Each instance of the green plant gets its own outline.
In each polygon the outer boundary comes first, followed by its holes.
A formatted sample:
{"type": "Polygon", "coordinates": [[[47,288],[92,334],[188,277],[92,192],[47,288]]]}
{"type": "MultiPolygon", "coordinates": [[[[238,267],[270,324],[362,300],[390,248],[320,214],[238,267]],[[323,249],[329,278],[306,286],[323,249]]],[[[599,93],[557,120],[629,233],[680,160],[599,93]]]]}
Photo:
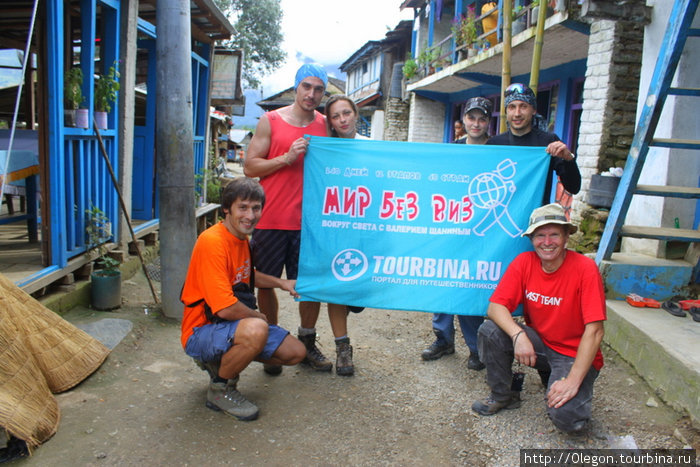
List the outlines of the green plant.
{"type": "Polygon", "coordinates": [[[425,67],[429,66],[439,58],[441,50],[441,48],[433,47],[429,47],[425,46],[418,56],[416,60],[419,67],[425,67]]]}
{"type": "Polygon", "coordinates": [[[411,58],[405,59],[404,65],[402,69],[405,79],[412,79],[416,74],[418,70],[418,66],[415,60],[411,58]]]}
{"type": "Polygon", "coordinates": [[[470,46],[477,41],[478,33],[476,22],[476,16],[474,7],[469,7],[466,16],[462,16],[461,19],[454,21],[452,27],[452,32],[456,42],[459,45],[465,45],[470,46]]]}
{"type": "Polygon", "coordinates": [[[512,9],[512,19],[515,20],[519,18],[524,12],[523,6],[522,5],[518,5],[512,9]]]}
{"type": "Polygon", "coordinates": [[[105,243],[112,237],[111,222],[100,208],[90,203],[90,208],[85,210],[86,218],[86,224],[87,248],[86,255],[96,249],[98,253],[97,263],[101,268],[102,273],[106,275],[112,275],[119,271],[120,261],[108,255],[108,250],[105,243]]]}
{"type": "Polygon", "coordinates": [[[109,69],[107,74],[100,76],[95,85],[95,107],[97,111],[111,112],[111,103],[116,101],[117,97],[117,93],[120,88],[118,80],[120,75],[113,64],[109,69]]]}
{"type": "Polygon", "coordinates": [[[79,105],[83,102],[84,98],[82,94],[83,76],[82,71],[79,67],[74,67],[66,71],[64,77],[64,96],[66,109],[67,108],[74,110],[79,108],[79,105]]]}

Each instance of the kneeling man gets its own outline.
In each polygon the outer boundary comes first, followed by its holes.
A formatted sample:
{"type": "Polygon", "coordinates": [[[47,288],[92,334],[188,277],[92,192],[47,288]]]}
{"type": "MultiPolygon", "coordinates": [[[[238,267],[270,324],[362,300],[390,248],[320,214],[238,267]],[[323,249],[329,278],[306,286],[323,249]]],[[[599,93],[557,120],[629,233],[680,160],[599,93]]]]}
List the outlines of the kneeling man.
{"type": "Polygon", "coordinates": [[[530,217],[529,226],[524,235],[530,238],[534,251],[522,253],[511,263],[490,299],[488,318],[478,331],[479,355],[486,366],[487,382],[492,392],[487,399],[473,403],[472,409],[482,415],[492,415],[503,409],[512,409],[521,406],[519,393],[511,389],[513,360],[538,370],[546,387],[546,400],[548,415],[558,429],[567,432],[581,431],[591,417],[593,384],[603,363],[600,347],[604,332],[603,322],[606,318],[605,296],[601,277],[594,260],[566,248],[569,235],[577,231],[577,227],[567,221],[563,208],[557,204],[550,204],[534,210],[530,217]],[[516,324],[511,314],[521,303],[523,307],[526,326],[516,324]]]}
{"type": "Polygon", "coordinates": [[[269,325],[264,314],[257,312],[253,286],[282,289],[297,297],[294,280],[285,280],[254,271],[250,253],[248,238],[260,218],[265,198],[263,189],[258,182],[242,176],[233,180],[223,189],[221,206],[226,218],[202,233],[195,243],[181,297],[185,307],[181,330],[181,341],[186,353],[211,374],[211,380],[207,394],[207,407],[222,411],[241,420],[252,420],[258,417],[259,410],[254,404],[243,397],[237,389],[239,375],[253,360],[276,365],[295,365],[307,355],[305,346],[285,330],[275,325],[269,325]]]}

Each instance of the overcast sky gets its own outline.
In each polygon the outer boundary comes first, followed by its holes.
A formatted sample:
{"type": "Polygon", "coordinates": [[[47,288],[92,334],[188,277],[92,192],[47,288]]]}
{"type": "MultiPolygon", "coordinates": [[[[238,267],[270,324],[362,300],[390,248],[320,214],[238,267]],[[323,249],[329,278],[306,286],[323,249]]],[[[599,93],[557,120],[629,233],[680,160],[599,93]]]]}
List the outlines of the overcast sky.
{"type": "MultiPolygon", "coordinates": [[[[287,62],[273,74],[263,78],[263,94],[267,97],[294,85],[294,73],[300,65],[310,60],[326,66],[338,66],[369,40],[380,40],[403,19],[413,19],[413,9],[398,10],[402,0],[308,0],[280,0],[283,11],[282,29],[284,36],[283,48],[287,53],[287,62]]],[[[346,75],[342,74],[336,78],[346,79],[346,75]]]]}

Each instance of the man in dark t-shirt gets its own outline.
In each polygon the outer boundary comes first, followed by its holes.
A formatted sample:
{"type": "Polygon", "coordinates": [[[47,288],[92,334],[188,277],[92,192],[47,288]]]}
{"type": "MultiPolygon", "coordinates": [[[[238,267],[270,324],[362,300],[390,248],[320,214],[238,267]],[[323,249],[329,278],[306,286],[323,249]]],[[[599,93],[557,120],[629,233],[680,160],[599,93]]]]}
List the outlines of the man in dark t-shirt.
{"type": "MultiPolygon", "coordinates": [[[[576,161],[576,157],[557,135],[540,129],[536,123],[541,117],[537,114],[535,93],[527,86],[520,83],[513,83],[506,89],[504,97],[507,121],[509,129],[504,133],[491,137],[485,144],[492,145],[537,146],[546,147],[546,151],[551,155],[548,173],[556,172],[566,190],[573,195],[580,191],[581,177],[576,161]]],[[[542,199],[542,205],[549,204],[552,187],[552,177],[548,175],[545,186],[542,199]]]]}

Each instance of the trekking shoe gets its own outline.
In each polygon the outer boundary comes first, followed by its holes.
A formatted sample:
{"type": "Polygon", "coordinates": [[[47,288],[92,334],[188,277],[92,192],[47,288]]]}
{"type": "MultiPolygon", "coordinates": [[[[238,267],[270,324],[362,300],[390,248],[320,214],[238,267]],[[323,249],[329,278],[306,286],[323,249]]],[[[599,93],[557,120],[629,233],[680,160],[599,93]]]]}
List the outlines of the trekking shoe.
{"type": "Polygon", "coordinates": [[[299,335],[298,338],[305,346],[307,350],[307,355],[301,363],[309,365],[313,369],[317,371],[331,371],[333,366],[332,362],[323,355],[316,345],[316,333],[305,335],[306,336],[299,335]]]}
{"type": "Polygon", "coordinates": [[[480,360],[479,355],[475,352],[471,352],[467,363],[467,368],[471,370],[479,371],[484,369],[485,368],[485,364],[480,360]]]}
{"type": "Polygon", "coordinates": [[[442,344],[436,339],[429,347],[423,351],[421,355],[422,359],[427,361],[432,360],[440,359],[443,355],[452,354],[455,352],[454,344],[442,344]]]}
{"type": "Polygon", "coordinates": [[[281,374],[282,372],[282,365],[264,364],[263,369],[265,373],[271,376],[277,376],[281,374]]]}
{"type": "Polygon", "coordinates": [[[336,374],[343,376],[352,376],[354,373],[354,366],[352,360],[353,349],[350,343],[350,338],[345,338],[340,340],[336,340],[336,350],[337,354],[336,365],[336,374]]]}
{"type": "Polygon", "coordinates": [[[491,395],[485,401],[476,401],[472,406],[472,410],[481,415],[488,416],[492,415],[503,409],[509,410],[519,408],[521,405],[520,394],[514,393],[509,400],[501,402],[494,400],[491,395]]]}
{"type": "Polygon", "coordinates": [[[206,406],[211,409],[217,411],[222,411],[227,414],[233,416],[242,421],[248,421],[257,419],[259,414],[259,410],[257,406],[245,398],[237,389],[238,377],[227,382],[211,382],[208,389],[206,406]]]}

